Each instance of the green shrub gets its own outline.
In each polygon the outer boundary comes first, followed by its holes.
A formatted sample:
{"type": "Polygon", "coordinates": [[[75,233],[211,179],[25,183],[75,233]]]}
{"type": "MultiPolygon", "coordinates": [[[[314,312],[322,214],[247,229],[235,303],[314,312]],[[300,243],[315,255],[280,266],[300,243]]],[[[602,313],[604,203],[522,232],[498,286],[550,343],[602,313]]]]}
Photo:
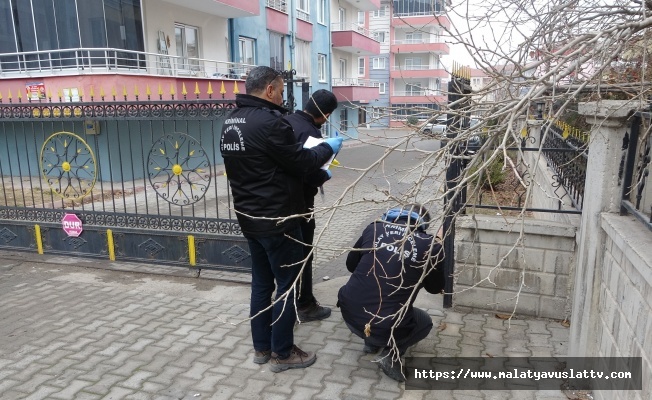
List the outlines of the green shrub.
{"type": "MultiPolygon", "coordinates": [[[[495,187],[505,181],[506,175],[505,171],[503,171],[504,156],[501,154],[492,161],[483,172],[474,178],[473,183],[476,185],[480,185],[484,188],[495,187]]],[[[469,173],[474,173],[478,170],[478,166],[474,166],[469,173]]]]}
{"type": "Polygon", "coordinates": [[[412,115],[410,116],[408,116],[406,121],[409,126],[414,126],[418,124],[418,119],[416,116],[412,115]]]}

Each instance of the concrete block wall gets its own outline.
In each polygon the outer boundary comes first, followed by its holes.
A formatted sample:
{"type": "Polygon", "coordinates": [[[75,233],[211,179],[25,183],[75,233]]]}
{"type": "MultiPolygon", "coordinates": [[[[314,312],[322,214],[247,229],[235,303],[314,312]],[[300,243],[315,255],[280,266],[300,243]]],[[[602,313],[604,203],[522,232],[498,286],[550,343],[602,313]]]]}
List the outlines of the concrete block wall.
{"type": "Polygon", "coordinates": [[[453,303],[457,306],[494,312],[519,314],[560,319],[570,316],[576,241],[576,229],[573,225],[530,219],[520,220],[493,216],[478,216],[468,216],[458,219],[456,230],[455,267],[456,273],[453,303]],[[524,232],[519,242],[519,232],[524,232]]]}
{"type": "Polygon", "coordinates": [[[597,392],[597,398],[612,399],[621,398],[652,399],[652,333],[652,236],[647,228],[633,217],[607,213],[602,213],[601,218],[601,225],[606,235],[604,250],[604,260],[600,281],[597,331],[592,341],[597,348],[595,356],[606,357],[643,357],[643,390],[631,392],[614,397],[614,392],[597,392]]]}

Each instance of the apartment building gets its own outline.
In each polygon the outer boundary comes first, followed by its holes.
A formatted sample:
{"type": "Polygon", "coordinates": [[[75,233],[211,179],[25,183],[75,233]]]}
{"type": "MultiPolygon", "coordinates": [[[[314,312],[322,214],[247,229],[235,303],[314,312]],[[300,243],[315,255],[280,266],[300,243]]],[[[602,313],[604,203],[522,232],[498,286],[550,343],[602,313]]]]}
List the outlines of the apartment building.
{"type": "Polygon", "coordinates": [[[443,41],[444,27],[450,28],[450,20],[445,14],[446,0],[394,0],[390,20],[390,82],[390,126],[403,126],[408,116],[413,115],[420,119],[427,119],[432,110],[439,109],[439,105],[447,101],[445,92],[449,74],[444,68],[441,58],[449,54],[449,46],[443,41]]]}
{"type": "Polygon", "coordinates": [[[336,113],[331,119],[331,123],[340,131],[351,137],[357,137],[357,128],[368,124],[367,108],[378,97],[379,89],[370,78],[369,58],[380,54],[380,45],[379,40],[369,28],[369,12],[379,8],[380,0],[339,0],[331,2],[331,30],[332,52],[331,66],[332,76],[332,89],[338,99],[339,104],[336,113]]]}
{"type": "Polygon", "coordinates": [[[261,9],[257,3],[234,0],[198,1],[168,0],[0,0],[0,92],[5,102],[26,100],[51,101],[76,101],[88,99],[94,91],[97,102],[102,91],[109,97],[117,91],[119,99],[133,100],[139,91],[144,95],[147,87],[158,97],[169,99],[173,94],[180,98],[184,87],[191,93],[196,86],[203,97],[207,97],[211,87],[217,96],[223,83],[225,88],[224,98],[233,98],[236,92],[243,88],[242,79],[250,66],[233,61],[229,21],[261,14],[261,9]]]}

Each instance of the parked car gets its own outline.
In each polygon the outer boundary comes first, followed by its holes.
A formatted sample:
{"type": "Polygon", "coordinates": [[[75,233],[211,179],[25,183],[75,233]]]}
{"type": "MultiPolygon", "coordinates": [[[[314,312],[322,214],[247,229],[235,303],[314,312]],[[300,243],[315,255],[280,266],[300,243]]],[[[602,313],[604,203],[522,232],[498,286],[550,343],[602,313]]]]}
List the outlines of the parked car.
{"type": "Polygon", "coordinates": [[[428,136],[441,137],[445,136],[447,128],[446,118],[442,116],[434,121],[428,122],[424,124],[420,127],[418,132],[428,136]]]}

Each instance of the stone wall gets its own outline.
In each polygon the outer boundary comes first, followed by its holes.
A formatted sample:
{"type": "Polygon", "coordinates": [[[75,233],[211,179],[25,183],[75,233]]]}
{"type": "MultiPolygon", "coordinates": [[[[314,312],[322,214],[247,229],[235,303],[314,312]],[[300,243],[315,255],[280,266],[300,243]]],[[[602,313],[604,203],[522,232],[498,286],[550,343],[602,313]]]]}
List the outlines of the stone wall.
{"type": "Polygon", "coordinates": [[[620,398],[652,399],[652,383],[650,372],[652,368],[652,250],[652,235],[635,217],[604,213],[601,220],[606,237],[604,249],[604,260],[600,281],[597,331],[593,339],[597,346],[597,356],[606,357],[643,357],[643,390],[639,392],[631,392],[615,398],[613,392],[597,392],[597,398],[611,399],[620,398]]]}
{"type": "Polygon", "coordinates": [[[455,267],[456,271],[454,305],[495,312],[523,314],[532,316],[562,319],[569,317],[571,306],[571,293],[575,261],[575,241],[576,229],[573,225],[530,219],[520,220],[493,216],[477,216],[473,218],[469,216],[458,219],[456,233],[455,267]],[[519,232],[524,232],[519,242],[519,232]]]}

